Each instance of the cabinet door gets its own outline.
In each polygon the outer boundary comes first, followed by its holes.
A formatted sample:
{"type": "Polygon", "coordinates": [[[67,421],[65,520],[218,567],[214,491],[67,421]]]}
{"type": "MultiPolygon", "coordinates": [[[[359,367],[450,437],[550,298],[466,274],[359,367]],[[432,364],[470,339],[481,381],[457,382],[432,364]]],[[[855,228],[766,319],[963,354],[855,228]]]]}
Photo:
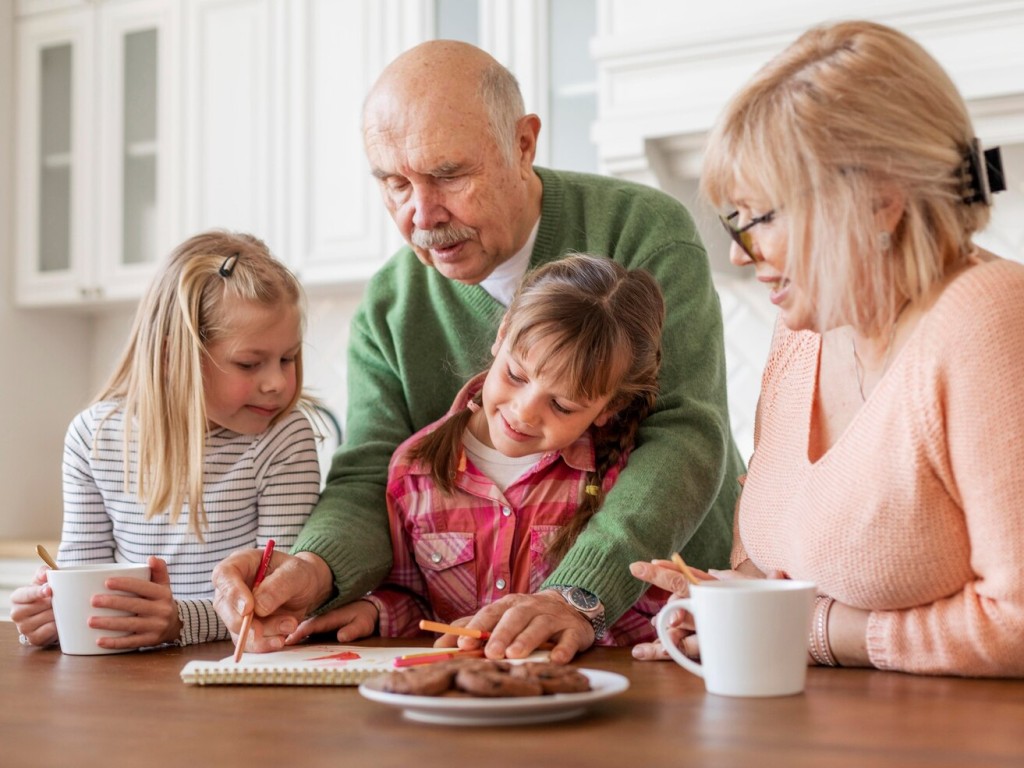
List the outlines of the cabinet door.
{"type": "Polygon", "coordinates": [[[93,217],[90,204],[94,196],[94,138],[93,105],[94,38],[91,9],[23,19],[17,24],[17,100],[16,145],[17,166],[16,223],[17,290],[19,302],[30,305],[76,302],[89,295],[93,282],[91,258],[94,241],[93,217]]]}
{"type": "Polygon", "coordinates": [[[189,234],[210,228],[223,228],[249,232],[265,240],[275,253],[281,248],[284,200],[288,197],[282,178],[281,146],[285,117],[281,98],[284,76],[281,62],[285,5],[277,0],[188,0],[184,25],[186,84],[186,171],[185,224],[189,234]]]}
{"type": "Polygon", "coordinates": [[[96,202],[96,218],[98,222],[96,279],[105,299],[130,299],[140,297],[160,260],[175,243],[175,184],[170,162],[177,154],[173,118],[176,74],[172,65],[175,56],[176,28],[173,6],[165,0],[135,0],[129,3],[103,5],[99,19],[98,152],[101,161],[96,202]]]}
{"type": "Polygon", "coordinates": [[[400,3],[363,0],[338,3],[333,0],[306,0],[289,4],[292,37],[291,140],[288,150],[291,196],[287,203],[292,224],[287,259],[306,285],[360,283],[370,276],[402,242],[380,199],[377,183],[372,179],[364,154],[361,125],[361,102],[384,66],[401,52],[427,38],[431,20],[423,3],[405,1],[400,3]]]}

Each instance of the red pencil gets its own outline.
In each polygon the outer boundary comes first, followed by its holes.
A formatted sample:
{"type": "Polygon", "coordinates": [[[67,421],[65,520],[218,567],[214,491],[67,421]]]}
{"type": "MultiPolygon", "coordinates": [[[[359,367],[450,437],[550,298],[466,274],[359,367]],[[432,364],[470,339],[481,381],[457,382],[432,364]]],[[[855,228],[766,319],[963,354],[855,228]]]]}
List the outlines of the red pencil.
{"type": "Polygon", "coordinates": [[[428,664],[463,657],[475,657],[479,658],[484,656],[484,649],[465,650],[453,649],[451,650],[439,650],[436,652],[428,652],[421,654],[412,654],[396,658],[393,662],[393,667],[400,668],[428,664]]]}
{"type": "MultiPolygon", "coordinates": [[[[254,605],[253,612],[247,613],[243,620],[242,627],[238,636],[234,657],[235,664],[239,662],[243,653],[252,624],[255,607],[254,605]]],[[[253,594],[265,576],[270,562],[274,547],[274,540],[270,539],[267,543],[259,566],[252,585],[253,594]]]]}

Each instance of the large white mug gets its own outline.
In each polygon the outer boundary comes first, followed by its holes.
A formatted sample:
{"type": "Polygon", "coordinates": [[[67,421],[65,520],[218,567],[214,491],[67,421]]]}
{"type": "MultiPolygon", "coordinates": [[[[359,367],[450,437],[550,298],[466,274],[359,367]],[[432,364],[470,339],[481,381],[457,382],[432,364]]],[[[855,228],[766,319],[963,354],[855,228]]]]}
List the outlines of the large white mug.
{"type": "Polygon", "coordinates": [[[129,577],[149,581],[151,577],[150,568],[146,564],[123,563],[108,563],[71,566],[47,572],[47,580],[52,590],[52,603],[61,651],[73,655],[90,655],[120,653],[125,651],[100,647],[97,643],[97,638],[122,636],[127,633],[93,628],[88,625],[89,616],[127,616],[132,614],[117,610],[93,607],[90,602],[94,594],[131,594],[107,589],[105,584],[108,579],[114,577],[129,577]]]}
{"type": "Polygon", "coordinates": [[[689,586],[691,597],[670,601],[659,612],[656,622],[657,632],[662,644],[672,658],[687,670],[704,679],[707,692],[719,695],[742,697],[782,696],[800,693],[804,688],[808,656],[808,639],[816,590],[813,582],[778,579],[730,579],[689,586]],[[671,616],[681,609],[693,614],[700,645],[700,663],[693,661],[670,641],[668,623],[671,616]]]}

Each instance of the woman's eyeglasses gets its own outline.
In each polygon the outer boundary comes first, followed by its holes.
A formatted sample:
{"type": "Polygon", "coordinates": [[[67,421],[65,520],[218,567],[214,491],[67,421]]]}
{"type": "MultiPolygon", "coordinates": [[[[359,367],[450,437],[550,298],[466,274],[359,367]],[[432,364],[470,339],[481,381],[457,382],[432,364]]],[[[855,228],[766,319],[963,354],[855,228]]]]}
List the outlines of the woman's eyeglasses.
{"type": "Polygon", "coordinates": [[[755,262],[763,261],[763,257],[755,252],[752,234],[750,230],[757,225],[772,221],[776,214],[774,209],[762,215],[754,218],[741,227],[737,227],[734,222],[739,218],[739,210],[727,215],[720,215],[719,219],[733,241],[755,262]]]}

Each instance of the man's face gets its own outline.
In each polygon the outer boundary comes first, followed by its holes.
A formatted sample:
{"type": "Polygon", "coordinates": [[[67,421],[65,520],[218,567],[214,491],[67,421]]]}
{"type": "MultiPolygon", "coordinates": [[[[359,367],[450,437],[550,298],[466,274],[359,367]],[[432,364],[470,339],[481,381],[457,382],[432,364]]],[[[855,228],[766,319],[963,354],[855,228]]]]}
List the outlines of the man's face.
{"type": "Polygon", "coordinates": [[[525,243],[537,215],[528,204],[535,134],[529,117],[521,119],[514,159],[510,162],[502,152],[489,129],[484,109],[438,110],[390,102],[377,108],[369,108],[364,123],[364,142],[370,166],[379,183],[384,203],[401,233],[423,263],[436,268],[445,277],[468,284],[480,283],[500,264],[515,254],[525,243]]]}

